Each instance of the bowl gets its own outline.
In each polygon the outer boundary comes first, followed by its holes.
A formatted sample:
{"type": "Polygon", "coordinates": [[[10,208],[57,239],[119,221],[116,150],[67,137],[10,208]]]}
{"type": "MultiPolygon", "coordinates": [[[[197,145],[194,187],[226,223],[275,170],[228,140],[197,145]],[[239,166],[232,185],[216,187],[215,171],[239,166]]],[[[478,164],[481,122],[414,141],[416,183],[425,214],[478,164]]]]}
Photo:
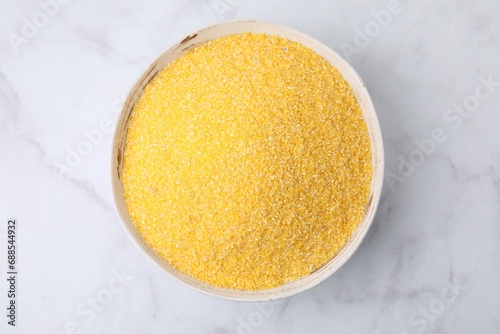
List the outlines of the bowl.
{"type": "Polygon", "coordinates": [[[373,220],[380,199],[383,180],[384,161],[382,137],[377,117],[373,105],[366,87],[356,72],[342,57],[320,42],[302,33],[287,27],[271,23],[256,21],[237,21],[214,25],[187,36],[181,41],[160,55],[144,73],[133,87],[124,104],[115,132],[112,150],[112,183],[114,203],[118,215],[123,227],[133,242],[145,256],[161,269],[189,287],[212,296],[232,300],[253,302],[274,300],[294,295],[314,287],[329,277],[341,267],[353,254],[357,249],[365,236],[373,220]],[[332,66],[336,67],[351,86],[362,110],[366,122],[371,143],[373,174],[370,193],[364,217],[351,237],[338,254],[320,268],[312,273],[295,281],[270,289],[251,291],[216,287],[200,281],[177,270],[152,250],[137,231],[128,213],[124,197],[124,189],[121,179],[123,168],[125,143],[130,116],[144,89],[155,76],[159,72],[174,60],[186,52],[207,41],[230,35],[248,32],[275,35],[298,42],[311,49],[328,61],[332,66]]]}

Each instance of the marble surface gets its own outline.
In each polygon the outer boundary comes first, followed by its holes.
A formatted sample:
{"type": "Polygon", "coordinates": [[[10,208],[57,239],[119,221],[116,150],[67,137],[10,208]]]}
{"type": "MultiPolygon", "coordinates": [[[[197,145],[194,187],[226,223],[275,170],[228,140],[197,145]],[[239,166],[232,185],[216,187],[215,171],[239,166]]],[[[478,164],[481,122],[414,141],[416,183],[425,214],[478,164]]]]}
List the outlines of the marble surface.
{"type": "Polygon", "coordinates": [[[7,280],[0,280],[1,333],[326,333],[500,333],[500,82],[500,3],[496,1],[379,1],[190,0],[186,1],[15,1],[0,0],[0,241],[2,273],[6,271],[6,226],[8,217],[18,219],[18,315],[16,328],[8,326],[5,315],[7,280]],[[381,123],[386,155],[386,177],[383,195],[374,224],[359,250],[341,270],[312,290],[281,301],[255,304],[221,300],[195,292],[158,270],[137,251],[120,226],[112,204],[109,165],[112,133],[124,95],[158,54],[193,31],[218,22],[239,19],[258,19],[284,24],[315,37],[346,57],[362,77],[372,96],[381,123]]]}

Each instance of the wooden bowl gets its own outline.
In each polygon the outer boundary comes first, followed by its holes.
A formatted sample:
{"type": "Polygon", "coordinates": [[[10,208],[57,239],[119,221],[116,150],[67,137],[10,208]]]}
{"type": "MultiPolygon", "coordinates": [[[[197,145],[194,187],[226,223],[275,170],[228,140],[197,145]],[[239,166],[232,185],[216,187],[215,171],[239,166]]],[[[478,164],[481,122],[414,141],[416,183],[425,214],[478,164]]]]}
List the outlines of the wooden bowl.
{"type": "Polygon", "coordinates": [[[144,73],[133,87],[123,107],[115,133],[112,151],[112,183],[115,206],[122,225],[129,236],[142,253],[160,268],[183,283],[197,290],[210,295],[226,299],[242,301],[268,301],[286,297],[302,292],[315,286],[325,280],[342,266],[353,254],[359,246],[367,232],[373,220],[380,198],[383,181],[384,159],[382,137],[377,117],[371,100],[365,85],[351,66],[339,55],[323,44],[304,34],[289,28],[275,24],[256,21],[238,21],[215,25],[201,30],[188,36],[158,57],[144,73]],[[337,255],[319,269],[307,276],[275,288],[253,291],[239,290],[216,287],[200,281],[177,270],[152,250],[137,231],[128,213],[124,197],[124,189],[121,179],[123,167],[125,144],[129,120],[135,105],[139,99],[144,89],[155,76],[171,62],[187,51],[210,40],[233,34],[247,33],[245,32],[262,33],[278,36],[301,43],[314,51],[328,61],[332,66],[336,67],[351,86],[360,105],[367,125],[371,142],[373,173],[370,195],[367,204],[365,216],[350,239],[337,255]]]}

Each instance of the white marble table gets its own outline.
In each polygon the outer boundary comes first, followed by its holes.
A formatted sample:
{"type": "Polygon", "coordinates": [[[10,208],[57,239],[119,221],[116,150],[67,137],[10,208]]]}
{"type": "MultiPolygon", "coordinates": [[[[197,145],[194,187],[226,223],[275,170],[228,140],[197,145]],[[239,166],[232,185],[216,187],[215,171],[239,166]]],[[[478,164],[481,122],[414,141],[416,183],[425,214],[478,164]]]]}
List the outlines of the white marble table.
{"type": "Polygon", "coordinates": [[[237,333],[500,333],[500,3],[496,1],[327,1],[241,0],[141,1],[84,1],[66,0],[16,1],[0,0],[0,239],[2,277],[6,274],[7,218],[17,218],[18,272],[16,328],[7,325],[7,281],[0,279],[1,333],[205,333],[216,334],[237,333]],[[380,207],[369,235],[349,262],[331,278],[308,292],[277,302],[250,304],[215,299],[191,290],[158,270],[138,252],[121,229],[112,204],[109,173],[111,138],[123,97],[146,67],[162,51],[194,30],[225,20],[258,19],[280,23],[312,35],[345,56],[366,82],[379,116],[385,142],[387,175],[380,207]]]}

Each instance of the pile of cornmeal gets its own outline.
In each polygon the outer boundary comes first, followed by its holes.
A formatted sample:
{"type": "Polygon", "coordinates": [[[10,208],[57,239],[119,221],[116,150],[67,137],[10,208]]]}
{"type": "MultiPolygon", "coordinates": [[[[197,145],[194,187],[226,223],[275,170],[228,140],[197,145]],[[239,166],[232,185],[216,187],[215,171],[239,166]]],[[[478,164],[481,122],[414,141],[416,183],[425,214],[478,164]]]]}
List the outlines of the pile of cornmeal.
{"type": "Polygon", "coordinates": [[[129,214],[145,242],[172,266],[184,273],[213,286],[245,290],[258,290],[276,287],[308,275],[321,267],[335,256],[350,238],[364,217],[372,181],[372,155],[369,134],[361,109],[351,87],[338,71],[323,58],[302,44],[279,37],[263,34],[246,33],[224,37],[207,42],[185,53],[166,67],[148,84],[133,110],[128,127],[122,180],[129,214]]]}

